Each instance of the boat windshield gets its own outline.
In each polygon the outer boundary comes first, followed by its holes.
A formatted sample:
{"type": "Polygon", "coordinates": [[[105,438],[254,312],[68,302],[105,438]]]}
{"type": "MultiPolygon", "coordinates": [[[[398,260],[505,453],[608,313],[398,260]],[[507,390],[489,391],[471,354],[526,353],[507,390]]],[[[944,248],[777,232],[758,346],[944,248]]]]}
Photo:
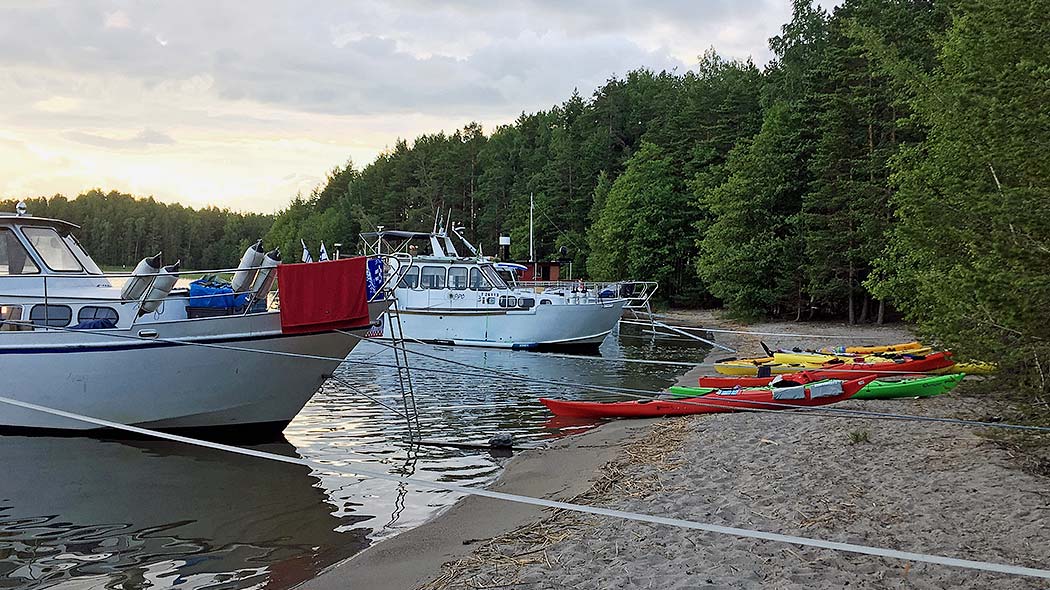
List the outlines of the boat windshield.
{"type": "Polygon", "coordinates": [[[484,275],[490,282],[493,285],[498,289],[508,289],[509,287],[507,284],[499,275],[491,265],[480,265],[481,270],[484,275]]]}
{"type": "Polygon", "coordinates": [[[52,227],[23,227],[22,232],[47,266],[52,270],[62,272],[76,272],[83,271],[83,267],[69,248],[66,243],[52,227]]]}
{"type": "Polygon", "coordinates": [[[64,240],[69,248],[88,274],[99,275],[105,274],[100,268],[86,252],[76,238],[70,233],[65,236],[64,240]]]}

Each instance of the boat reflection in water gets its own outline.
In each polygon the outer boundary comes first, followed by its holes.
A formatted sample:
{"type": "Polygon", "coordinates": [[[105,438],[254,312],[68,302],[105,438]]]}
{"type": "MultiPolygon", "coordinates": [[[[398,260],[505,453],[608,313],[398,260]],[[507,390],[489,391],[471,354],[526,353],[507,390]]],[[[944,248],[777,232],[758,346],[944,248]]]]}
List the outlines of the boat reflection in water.
{"type": "MultiPolygon", "coordinates": [[[[6,474],[0,482],[0,588],[46,588],[239,587],[288,588],[313,576],[323,568],[367,547],[368,528],[353,526],[372,516],[347,514],[340,519],[309,468],[163,441],[113,441],[79,437],[73,438],[0,436],[0,450],[6,474]]],[[[298,456],[290,444],[283,442],[253,447],[268,452],[298,456]]]]}
{"type": "MultiPolygon", "coordinates": [[[[422,523],[458,499],[459,494],[259,459],[164,441],[117,441],[88,438],[0,436],[0,589],[120,589],[155,588],[287,589],[374,543],[422,523]]],[[[682,367],[607,362],[500,349],[409,345],[412,354],[413,380],[424,438],[483,443],[496,433],[510,433],[524,445],[593,427],[595,423],[546,425],[551,414],[536,400],[542,395],[581,399],[615,399],[613,395],[557,384],[558,380],[652,390],[671,384],[682,367]],[[511,372],[552,380],[549,385],[500,378],[496,372],[511,372]],[[481,368],[460,371],[440,358],[481,368]]],[[[396,373],[389,348],[374,342],[362,343],[283,432],[289,442],[251,447],[347,469],[351,461],[366,460],[369,469],[434,481],[481,487],[498,475],[503,460],[485,452],[407,444],[407,422],[395,412],[400,403],[396,373]],[[368,400],[364,395],[388,404],[389,409],[368,400]]],[[[700,361],[706,352],[694,342],[649,339],[616,331],[601,347],[603,357],[700,361]]]]}

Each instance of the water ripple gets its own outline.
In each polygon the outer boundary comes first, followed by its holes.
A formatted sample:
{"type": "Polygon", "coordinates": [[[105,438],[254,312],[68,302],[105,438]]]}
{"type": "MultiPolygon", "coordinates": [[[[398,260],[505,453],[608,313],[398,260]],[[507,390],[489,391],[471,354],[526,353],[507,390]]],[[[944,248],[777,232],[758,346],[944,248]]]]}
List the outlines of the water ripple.
{"type": "MultiPolygon", "coordinates": [[[[7,475],[0,484],[0,588],[170,588],[203,589],[289,588],[377,541],[419,524],[459,498],[457,494],[234,455],[162,441],[120,441],[81,437],[7,437],[0,437],[7,475]]],[[[361,461],[389,473],[468,486],[484,486],[497,476],[505,459],[489,452],[409,444],[407,423],[398,413],[401,401],[394,370],[352,362],[344,364],[285,431],[286,440],[255,448],[343,467],[361,461]],[[385,409],[363,393],[392,407],[385,409]]],[[[611,395],[582,392],[568,385],[525,383],[412,355],[413,379],[423,438],[483,444],[495,433],[508,433],[529,444],[586,430],[591,424],[555,423],[536,398],[546,395],[608,400],[611,395]],[[455,369],[455,373],[427,373],[424,368],[455,369]]],[[[446,347],[419,347],[420,351],[476,366],[538,378],[655,390],[672,382],[679,368],[548,357],[524,352],[446,347]]],[[[608,338],[601,351],[604,357],[700,361],[706,351],[689,343],[624,336],[608,338]]],[[[374,343],[363,343],[350,357],[350,361],[393,363],[391,352],[374,343]]]]}

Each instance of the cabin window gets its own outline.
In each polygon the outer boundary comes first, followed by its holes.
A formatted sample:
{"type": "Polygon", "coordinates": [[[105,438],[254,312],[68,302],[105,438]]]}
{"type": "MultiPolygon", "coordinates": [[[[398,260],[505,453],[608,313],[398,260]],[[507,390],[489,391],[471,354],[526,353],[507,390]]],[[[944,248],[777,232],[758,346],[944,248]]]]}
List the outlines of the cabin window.
{"type": "Polygon", "coordinates": [[[446,272],[444,267],[436,266],[424,266],[421,270],[421,284],[424,289],[441,289],[445,288],[445,278],[446,272]]]}
{"type": "Polygon", "coordinates": [[[78,272],[84,269],[54,228],[38,227],[23,227],[22,232],[47,266],[52,270],[60,272],[78,272]]]}
{"type": "Polygon", "coordinates": [[[7,323],[10,322],[17,322],[22,320],[23,309],[21,305],[2,305],[0,308],[0,319],[4,320],[4,324],[0,324],[0,331],[9,331],[32,330],[32,327],[21,324],[7,323]]]}
{"type": "Polygon", "coordinates": [[[463,267],[450,267],[448,270],[448,285],[450,289],[457,290],[463,290],[467,289],[468,269],[463,267]]]}
{"type": "Polygon", "coordinates": [[[481,267],[482,272],[492,285],[499,289],[505,289],[509,288],[507,283],[500,277],[491,265],[486,265],[481,267]]]}
{"type": "Polygon", "coordinates": [[[101,306],[83,306],[78,313],[78,323],[85,321],[107,319],[112,320],[115,322],[119,320],[119,316],[117,312],[114,308],[101,306]]]}
{"type": "Polygon", "coordinates": [[[527,309],[531,308],[535,306],[535,298],[518,298],[517,303],[518,306],[527,309]]]}
{"type": "Polygon", "coordinates": [[[552,303],[553,302],[549,299],[541,299],[540,301],[540,305],[551,305],[552,303]]]}
{"type": "Polygon", "coordinates": [[[517,300],[514,296],[501,296],[499,299],[499,306],[506,308],[512,308],[516,306],[517,300]]]}
{"type": "Polygon", "coordinates": [[[418,267],[410,267],[403,272],[398,284],[399,289],[400,288],[416,289],[419,285],[419,277],[420,271],[418,267]]]}
{"type": "Polygon", "coordinates": [[[50,305],[38,304],[33,306],[30,312],[30,320],[34,325],[54,327],[63,327],[68,326],[72,318],[72,311],[70,307],[65,305],[50,305]]]}
{"type": "Polygon", "coordinates": [[[469,283],[470,289],[480,291],[488,291],[493,288],[485,278],[477,267],[470,268],[469,279],[469,283]]]}
{"type": "Polygon", "coordinates": [[[41,272],[29,256],[27,251],[13,231],[9,229],[0,229],[0,274],[9,275],[37,274],[41,272]]]}

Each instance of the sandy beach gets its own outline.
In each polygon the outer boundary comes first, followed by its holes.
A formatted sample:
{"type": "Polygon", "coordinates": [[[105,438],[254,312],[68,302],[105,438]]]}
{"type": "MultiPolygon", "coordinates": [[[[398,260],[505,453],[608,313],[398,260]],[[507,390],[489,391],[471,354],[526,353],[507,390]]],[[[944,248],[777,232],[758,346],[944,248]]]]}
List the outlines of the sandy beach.
{"type": "MultiPolygon", "coordinates": [[[[493,489],[694,521],[960,558],[1043,568],[1050,562],[1050,479],[1022,471],[1018,461],[975,429],[953,425],[834,417],[812,413],[739,413],[614,423],[513,459],[493,489]]],[[[425,525],[381,543],[303,586],[307,588],[595,588],[1047,588],[1046,581],[852,554],[527,507],[469,497],[425,525]]],[[[950,395],[922,400],[849,401],[842,406],[880,412],[987,419],[1002,409],[995,400],[969,393],[966,383],[950,395]]],[[[901,325],[849,327],[838,323],[761,323],[747,326],[756,331],[873,336],[883,343],[912,339],[911,333],[901,325]]],[[[670,313],[668,323],[728,327],[736,325],[706,311],[670,313]]],[[[760,353],[759,338],[718,335],[717,340],[749,355],[760,353]]],[[[808,337],[762,337],[770,347],[811,346],[828,342],[808,337]]],[[[682,383],[695,384],[695,374],[712,372],[702,366],[682,376],[682,383]]],[[[707,361],[728,355],[715,350],[707,361]]]]}

